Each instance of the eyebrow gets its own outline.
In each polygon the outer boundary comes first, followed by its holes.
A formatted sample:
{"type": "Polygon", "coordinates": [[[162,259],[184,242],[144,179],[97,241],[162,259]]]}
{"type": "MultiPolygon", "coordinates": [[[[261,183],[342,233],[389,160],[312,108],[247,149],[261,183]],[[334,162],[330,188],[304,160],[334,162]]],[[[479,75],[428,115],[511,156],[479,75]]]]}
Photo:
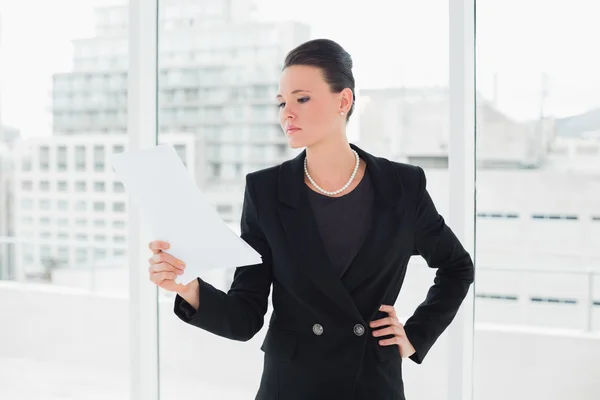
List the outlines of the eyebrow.
{"type": "MultiPolygon", "coordinates": [[[[305,92],[312,93],[308,90],[297,89],[293,91],[290,93],[295,94],[301,92],[305,92]]],[[[277,98],[284,97],[280,94],[279,94],[275,97],[277,98]]]]}

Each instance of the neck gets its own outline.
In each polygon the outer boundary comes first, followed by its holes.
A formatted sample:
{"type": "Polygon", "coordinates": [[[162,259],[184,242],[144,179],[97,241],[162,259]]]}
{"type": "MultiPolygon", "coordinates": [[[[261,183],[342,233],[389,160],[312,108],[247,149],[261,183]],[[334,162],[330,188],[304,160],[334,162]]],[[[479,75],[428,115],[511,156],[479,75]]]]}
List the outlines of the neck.
{"type": "Polygon", "coordinates": [[[323,141],[306,148],[306,158],[308,171],[312,178],[321,186],[328,190],[334,190],[346,184],[351,175],[356,163],[354,154],[345,135],[342,135],[338,138],[323,141]]]}

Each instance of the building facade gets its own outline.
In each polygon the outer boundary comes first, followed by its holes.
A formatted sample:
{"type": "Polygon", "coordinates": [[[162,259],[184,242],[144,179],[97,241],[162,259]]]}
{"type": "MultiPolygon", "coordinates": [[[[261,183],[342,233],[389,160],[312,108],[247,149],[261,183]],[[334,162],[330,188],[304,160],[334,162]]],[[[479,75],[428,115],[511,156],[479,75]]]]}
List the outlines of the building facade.
{"type": "MultiPolygon", "coordinates": [[[[128,199],[123,185],[118,179],[111,166],[111,155],[127,151],[127,135],[87,134],[89,135],[55,136],[18,142],[15,149],[14,178],[14,206],[15,236],[18,240],[15,246],[15,279],[49,279],[52,269],[60,267],[85,267],[108,264],[125,256],[127,247],[128,199]]],[[[189,134],[163,135],[161,142],[173,145],[185,166],[195,165],[196,151],[194,135],[189,134]]],[[[193,178],[194,169],[188,169],[193,178]]]]}

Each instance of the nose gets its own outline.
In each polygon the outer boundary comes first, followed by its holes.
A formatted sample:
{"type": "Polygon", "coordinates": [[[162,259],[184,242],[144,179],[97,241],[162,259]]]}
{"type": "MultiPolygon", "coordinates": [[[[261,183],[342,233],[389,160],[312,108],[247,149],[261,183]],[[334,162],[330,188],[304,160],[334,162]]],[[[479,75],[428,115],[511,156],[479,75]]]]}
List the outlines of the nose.
{"type": "Polygon", "coordinates": [[[295,118],[295,114],[291,108],[287,103],[283,108],[282,111],[282,116],[284,120],[291,120],[295,118]]]}

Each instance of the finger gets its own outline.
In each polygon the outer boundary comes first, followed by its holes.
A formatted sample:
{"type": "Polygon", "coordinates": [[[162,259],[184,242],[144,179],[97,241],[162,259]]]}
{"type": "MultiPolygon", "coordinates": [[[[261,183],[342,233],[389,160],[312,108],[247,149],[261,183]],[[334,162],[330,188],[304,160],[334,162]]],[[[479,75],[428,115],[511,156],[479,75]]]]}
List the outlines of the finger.
{"type": "Polygon", "coordinates": [[[383,346],[398,345],[399,347],[400,343],[400,339],[397,337],[393,337],[393,338],[381,340],[378,343],[383,346]]]}
{"type": "Polygon", "coordinates": [[[400,322],[397,319],[389,317],[388,317],[374,321],[371,322],[370,325],[373,328],[383,326],[387,326],[392,325],[397,326],[401,326],[400,322]]]}
{"type": "Polygon", "coordinates": [[[167,253],[161,251],[161,252],[153,255],[149,260],[150,264],[156,264],[165,262],[170,264],[178,268],[182,269],[185,267],[185,263],[182,261],[172,256],[171,254],[167,253]]]}
{"type": "Polygon", "coordinates": [[[155,253],[162,250],[166,250],[170,248],[170,244],[168,242],[155,240],[149,243],[149,248],[155,253]]]}
{"type": "Polygon", "coordinates": [[[395,309],[393,306],[389,305],[383,305],[380,307],[380,311],[382,311],[388,313],[389,316],[393,318],[398,319],[396,313],[395,309]]]}
{"type": "Polygon", "coordinates": [[[169,280],[173,280],[175,279],[177,275],[175,273],[171,272],[158,272],[160,273],[155,273],[151,275],[151,281],[158,285],[159,285],[164,282],[162,281],[169,280]]]}
{"type": "Polygon", "coordinates": [[[160,263],[158,264],[154,264],[149,267],[149,272],[151,273],[172,272],[179,275],[183,273],[183,269],[175,267],[172,265],[168,263],[160,263]]]}
{"type": "Polygon", "coordinates": [[[382,336],[391,335],[400,337],[404,337],[404,335],[405,335],[403,330],[396,326],[391,326],[389,327],[380,329],[373,331],[373,336],[377,337],[382,336]]]}

